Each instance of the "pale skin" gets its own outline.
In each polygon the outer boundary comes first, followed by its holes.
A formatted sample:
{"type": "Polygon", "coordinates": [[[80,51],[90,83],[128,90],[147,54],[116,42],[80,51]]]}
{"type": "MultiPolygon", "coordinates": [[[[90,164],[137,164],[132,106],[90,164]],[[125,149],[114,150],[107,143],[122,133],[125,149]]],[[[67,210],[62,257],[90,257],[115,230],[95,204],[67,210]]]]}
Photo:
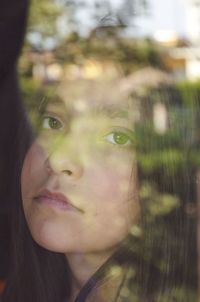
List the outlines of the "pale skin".
{"type": "Polygon", "coordinates": [[[128,234],[132,225],[137,224],[140,210],[137,191],[135,158],[132,139],[132,122],[120,115],[120,110],[111,116],[106,115],[104,110],[85,109],[80,112],[72,105],[68,105],[67,100],[61,100],[60,104],[49,103],[42,119],[42,126],[40,134],[31,147],[25,159],[21,178],[23,207],[27,223],[33,238],[41,246],[51,251],[60,252],[66,255],[72,274],[72,301],[86,282],[105,261],[111,256],[128,234]],[[62,194],[70,207],[62,207],[59,202],[53,203],[51,199],[61,198],[54,194],[62,194]]]}

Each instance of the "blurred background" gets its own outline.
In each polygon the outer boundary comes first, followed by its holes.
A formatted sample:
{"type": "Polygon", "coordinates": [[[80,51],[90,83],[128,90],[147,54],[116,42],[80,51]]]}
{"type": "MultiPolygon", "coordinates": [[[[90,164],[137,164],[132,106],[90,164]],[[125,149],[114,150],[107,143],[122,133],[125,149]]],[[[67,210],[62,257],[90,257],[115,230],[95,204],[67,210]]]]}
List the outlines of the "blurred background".
{"type": "MultiPolygon", "coordinates": [[[[117,78],[122,88],[127,90],[134,105],[136,125],[135,130],[140,178],[140,198],[145,205],[154,239],[150,261],[165,275],[172,280],[173,301],[197,301],[198,275],[200,284],[200,228],[200,219],[198,213],[200,213],[200,117],[199,113],[200,101],[200,0],[159,0],[135,0],[32,0],[25,44],[18,64],[19,78],[25,105],[34,125],[40,104],[47,95],[51,95],[61,81],[93,81],[117,78]],[[155,242],[163,242],[168,239],[168,246],[172,250],[170,259],[166,257],[161,244],[155,247],[155,242]]],[[[164,295],[155,301],[162,302],[168,301],[164,295]]]]}

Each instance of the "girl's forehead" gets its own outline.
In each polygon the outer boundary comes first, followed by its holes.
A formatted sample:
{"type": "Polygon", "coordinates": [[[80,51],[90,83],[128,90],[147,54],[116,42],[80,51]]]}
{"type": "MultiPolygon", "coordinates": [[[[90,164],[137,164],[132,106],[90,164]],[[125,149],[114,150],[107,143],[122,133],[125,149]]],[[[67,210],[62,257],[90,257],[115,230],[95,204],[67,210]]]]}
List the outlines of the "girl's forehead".
{"type": "Polygon", "coordinates": [[[93,103],[91,99],[86,99],[82,98],[78,99],[70,99],[57,97],[49,100],[46,105],[47,110],[53,113],[58,114],[70,119],[84,117],[89,117],[98,118],[102,118],[102,122],[104,118],[108,118],[111,120],[123,120],[127,122],[133,122],[133,118],[131,118],[132,109],[131,103],[128,99],[124,100],[122,98],[121,102],[115,102],[115,99],[111,102],[96,102],[95,99],[93,103]]]}
{"type": "Polygon", "coordinates": [[[127,111],[130,106],[130,101],[126,93],[120,88],[120,84],[118,80],[102,81],[104,80],[98,81],[99,80],[87,81],[82,80],[78,81],[74,81],[61,84],[58,91],[59,96],[64,103],[67,108],[71,108],[76,112],[91,112],[112,114],[118,111],[127,111]]]}
{"type": "Polygon", "coordinates": [[[57,89],[56,94],[54,97],[49,98],[47,106],[52,108],[57,111],[65,112],[71,116],[75,116],[84,114],[101,115],[107,116],[113,118],[117,117],[124,118],[129,118],[132,111],[133,113],[133,104],[131,99],[121,90],[118,82],[116,81],[105,82],[93,81],[75,81],[61,84],[57,89]]]}

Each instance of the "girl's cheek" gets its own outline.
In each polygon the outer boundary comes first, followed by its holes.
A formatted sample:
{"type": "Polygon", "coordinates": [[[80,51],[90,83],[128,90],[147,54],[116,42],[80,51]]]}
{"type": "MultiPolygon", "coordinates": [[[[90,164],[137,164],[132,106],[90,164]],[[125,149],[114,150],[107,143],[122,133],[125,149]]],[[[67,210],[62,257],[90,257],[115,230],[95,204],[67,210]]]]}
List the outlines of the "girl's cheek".
{"type": "Polygon", "coordinates": [[[101,167],[100,171],[98,166],[96,169],[92,169],[88,178],[88,182],[90,186],[90,190],[93,194],[94,198],[100,199],[100,204],[105,201],[107,205],[108,201],[115,204],[125,200],[128,198],[129,188],[130,190],[131,169],[127,167],[127,171],[117,171],[117,169],[109,169],[109,167],[101,167]]]}
{"type": "Polygon", "coordinates": [[[35,143],[34,143],[29,150],[26,156],[25,160],[24,165],[30,166],[35,164],[36,163],[41,163],[45,161],[46,155],[44,150],[39,144],[35,143]]]}
{"type": "Polygon", "coordinates": [[[22,189],[28,189],[31,184],[34,186],[34,183],[31,182],[35,180],[36,179],[37,179],[40,174],[39,173],[39,169],[44,166],[43,165],[45,161],[45,155],[44,151],[38,144],[34,143],[30,148],[25,158],[22,169],[21,181],[22,185],[22,189]]]}

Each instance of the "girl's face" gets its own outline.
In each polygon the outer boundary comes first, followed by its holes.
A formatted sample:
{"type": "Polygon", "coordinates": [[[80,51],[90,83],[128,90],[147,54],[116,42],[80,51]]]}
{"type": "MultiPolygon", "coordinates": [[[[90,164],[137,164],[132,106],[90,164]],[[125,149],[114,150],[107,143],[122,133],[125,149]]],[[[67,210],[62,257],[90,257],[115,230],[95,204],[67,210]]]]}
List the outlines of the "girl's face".
{"type": "Polygon", "coordinates": [[[136,180],[136,169],[134,156],[132,131],[133,126],[128,117],[128,110],[114,104],[105,106],[94,105],[90,107],[85,102],[75,101],[69,105],[67,101],[57,101],[48,103],[42,119],[42,124],[40,133],[27,154],[24,162],[21,181],[22,185],[22,197],[25,216],[31,233],[35,241],[43,247],[52,251],[67,253],[81,252],[88,253],[112,250],[127,236],[131,226],[138,221],[139,207],[136,180]]]}

